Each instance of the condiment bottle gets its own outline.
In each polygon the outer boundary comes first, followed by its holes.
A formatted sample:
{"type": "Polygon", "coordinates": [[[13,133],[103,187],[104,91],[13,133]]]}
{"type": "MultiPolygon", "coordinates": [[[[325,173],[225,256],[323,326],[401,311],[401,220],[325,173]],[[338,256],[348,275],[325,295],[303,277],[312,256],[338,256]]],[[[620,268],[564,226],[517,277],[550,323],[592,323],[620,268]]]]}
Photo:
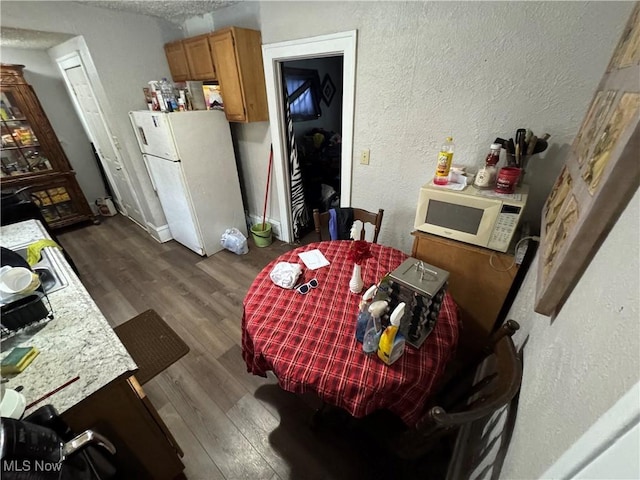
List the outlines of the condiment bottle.
{"type": "Polygon", "coordinates": [[[454,146],[452,137],[447,137],[438,155],[436,172],[434,178],[433,183],[437,185],[447,185],[449,181],[449,174],[453,156],[453,150],[454,146]]]}
{"type": "Polygon", "coordinates": [[[498,170],[496,166],[499,160],[500,151],[502,146],[498,142],[490,145],[490,151],[485,160],[485,164],[478,171],[474,180],[474,187],[481,189],[489,189],[494,187],[496,182],[498,170]]]}

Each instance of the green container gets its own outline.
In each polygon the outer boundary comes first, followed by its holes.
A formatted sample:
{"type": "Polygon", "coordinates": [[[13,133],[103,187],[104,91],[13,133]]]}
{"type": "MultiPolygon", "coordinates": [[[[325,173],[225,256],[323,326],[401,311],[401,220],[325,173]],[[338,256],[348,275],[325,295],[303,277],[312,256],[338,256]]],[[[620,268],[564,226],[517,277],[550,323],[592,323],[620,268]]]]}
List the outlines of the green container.
{"type": "Polygon", "coordinates": [[[255,243],[257,247],[266,247],[272,244],[272,226],[268,223],[264,223],[264,231],[262,222],[251,226],[251,232],[255,243]]]}

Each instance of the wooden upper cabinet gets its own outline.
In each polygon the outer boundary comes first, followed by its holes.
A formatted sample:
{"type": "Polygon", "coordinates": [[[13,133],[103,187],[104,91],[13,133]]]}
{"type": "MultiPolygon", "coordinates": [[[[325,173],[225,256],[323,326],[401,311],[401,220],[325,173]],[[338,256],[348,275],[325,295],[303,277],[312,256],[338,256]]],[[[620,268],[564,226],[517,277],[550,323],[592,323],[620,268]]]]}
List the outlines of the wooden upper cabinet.
{"type": "Polygon", "coordinates": [[[217,79],[216,72],[208,39],[210,34],[206,34],[189,38],[182,40],[184,48],[190,76],[189,80],[197,80],[208,81],[217,79]]]}
{"type": "Polygon", "coordinates": [[[211,33],[208,40],[218,76],[226,116],[229,121],[242,122],[268,121],[268,113],[262,56],[260,31],[230,27],[211,33]]]}
{"type": "Polygon", "coordinates": [[[185,50],[182,41],[175,41],[164,45],[164,47],[170,71],[174,82],[178,82],[190,80],[190,73],[185,50]]]}

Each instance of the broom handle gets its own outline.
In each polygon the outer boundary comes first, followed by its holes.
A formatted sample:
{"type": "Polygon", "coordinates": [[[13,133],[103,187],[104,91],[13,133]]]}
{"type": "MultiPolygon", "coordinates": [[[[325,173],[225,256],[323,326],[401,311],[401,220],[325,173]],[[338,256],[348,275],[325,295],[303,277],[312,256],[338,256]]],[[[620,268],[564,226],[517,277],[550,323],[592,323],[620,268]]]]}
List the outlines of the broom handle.
{"type": "Polygon", "coordinates": [[[268,173],[266,189],[264,205],[263,214],[262,231],[266,230],[265,229],[266,223],[266,212],[268,195],[270,182],[270,178],[272,166],[273,154],[273,149],[271,144],[269,161],[268,168],[268,173]]]}

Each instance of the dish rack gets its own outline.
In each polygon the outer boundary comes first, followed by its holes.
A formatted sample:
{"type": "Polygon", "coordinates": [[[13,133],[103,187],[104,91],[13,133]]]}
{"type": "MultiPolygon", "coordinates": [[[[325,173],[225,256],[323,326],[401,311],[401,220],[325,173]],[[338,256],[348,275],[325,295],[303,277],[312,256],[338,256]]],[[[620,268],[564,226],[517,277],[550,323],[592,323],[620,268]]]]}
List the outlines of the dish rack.
{"type": "Polygon", "coordinates": [[[0,329],[0,340],[3,341],[16,335],[27,331],[36,326],[43,325],[54,319],[54,313],[48,295],[40,288],[31,293],[22,295],[13,295],[2,300],[1,304],[0,329]]]}

